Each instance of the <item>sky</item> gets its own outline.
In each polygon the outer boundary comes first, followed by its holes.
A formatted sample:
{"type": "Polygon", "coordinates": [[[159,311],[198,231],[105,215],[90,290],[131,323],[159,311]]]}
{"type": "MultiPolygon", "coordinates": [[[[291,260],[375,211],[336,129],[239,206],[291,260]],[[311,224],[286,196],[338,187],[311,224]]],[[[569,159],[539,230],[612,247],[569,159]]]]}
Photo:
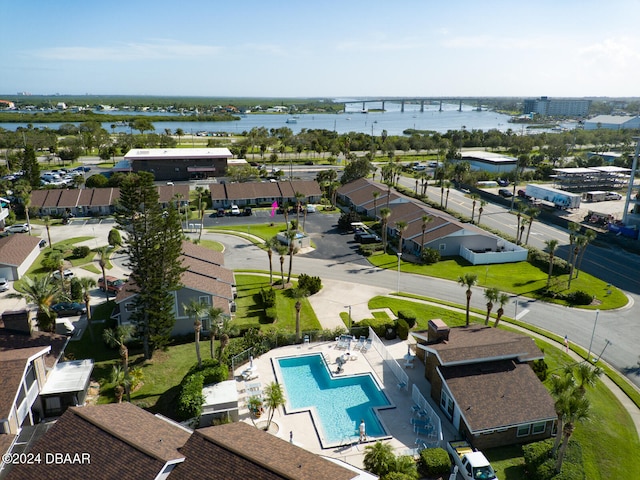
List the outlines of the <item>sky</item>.
{"type": "Polygon", "coordinates": [[[0,93],[127,95],[165,95],[169,96],[323,98],[467,96],[562,97],[640,97],[640,2],[633,0],[538,0],[534,1],[456,0],[315,0],[115,0],[103,1],[81,0],[0,0],[0,93]]]}

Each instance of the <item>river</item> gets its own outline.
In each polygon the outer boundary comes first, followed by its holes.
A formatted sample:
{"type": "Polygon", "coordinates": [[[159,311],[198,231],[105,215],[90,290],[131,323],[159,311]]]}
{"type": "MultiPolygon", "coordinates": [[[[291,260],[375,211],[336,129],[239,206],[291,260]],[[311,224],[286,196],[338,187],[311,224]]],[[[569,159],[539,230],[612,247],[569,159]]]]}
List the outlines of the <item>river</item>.
{"type": "MultiPolygon", "coordinates": [[[[524,132],[523,125],[508,123],[510,116],[487,110],[477,111],[475,107],[470,105],[463,105],[460,112],[458,104],[443,104],[443,110],[439,112],[439,105],[425,105],[424,112],[420,112],[420,104],[405,104],[405,111],[401,112],[401,104],[387,101],[385,105],[386,112],[374,111],[381,109],[382,104],[366,103],[370,113],[362,113],[362,104],[347,104],[346,112],[339,114],[302,114],[298,115],[253,113],[242,116],[238,121],[214,122],[196,122],[180,121],[180,115],[175,114],[176,121],[154,122],[155,132],[162,133],[167,129],[174,133],[179,127],[187,134],[195,134],[199,132],[223,132],[231,134],[240,134],[255,127],[275,128],[288,127],[296,134],[303,129],[325,129],[339,133],[358,132],[379,136],[385,129],[388,135],[402,135],[405,129],[428,130],[444,133],[450,130],[473,129],[486,131],[492,129],[503,131],[511,129],[518,133],[524,132]]],[[[117,126],[111,130],[112,122],[105,122],[102,127],[109,132],[130,132],[129,126],[117,126]]],[[[42,128],[57,129],[62,123],[33,123],[33,128],[42,128]]],[[[0,127],[10,131],[22,126],[26,127],[27,123],[0,123],[0,127]]],[[[127,115],[159,115],[154,112],[128,112],[112,111],[111,113],[127,115]]],[[[171,115],[166,112],[160,115],[171,115]]]]}

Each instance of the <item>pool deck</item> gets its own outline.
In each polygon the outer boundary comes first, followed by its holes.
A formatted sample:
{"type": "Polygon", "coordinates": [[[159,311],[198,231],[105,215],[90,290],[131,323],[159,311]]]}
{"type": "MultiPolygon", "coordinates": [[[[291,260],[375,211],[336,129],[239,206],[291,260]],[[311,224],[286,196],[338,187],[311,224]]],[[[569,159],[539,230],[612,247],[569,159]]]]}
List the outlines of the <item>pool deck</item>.
{"type": "MultiPolygon", "coordinates": [[[[414,368],[405,368],[409,378],[408,389],[398,389],[398,381],[389,368],[385,366],[383,359],[375,349],[371,348],[365,353],[351,350],[351,354],[357,356],[356,360],[348,361],[344,366],[344,375],[363,373],[372,373],[381,388],[395,407],[379,411],[379,418],[392,438],[387,440],[392,446],[396,454],[412,454],[415,450],[417,437],[409,420],[413,417],[411,408],[414,404],[411,395],[411,388],[414,383],[441,419],[444,440],[453,438],[455,433],[451,424],[441,413],[439,408],[429,397],[429,384],[424,376],[424,365],[415,357],[414,368]]],[[[339,459],[362,469],[366,443],[353,443],[337,447],[323,449],[321,445],[309,412],[286,414],[281,407],[274,415],[273,422],[278,426],[277,436],[289,442],[291,431],[293,435],[293,443],[316,454],[339,459]]],[[[259,383],[262,388],[276,379],[271,359],[286,356],[291,356],[322,352],[333,373],[336,368],[335,359],[346,351],[336,349],[337,342],[332,341],[293,346],[282,347],[270,351],[258,358],[254,358],[253,363],[259,373],[258,377],[250,381],[237,381],[240,398],[239,416],[241,421],[251,422],[245,400],[252,394],[246,390],[248,384],[254,386],[259,383]]],[[[387,350],[402,366],[408,346],[407,341],[396,340],[383,342],[387,350]]],[[[245,364],[235,372],[237,379],[247,365],[245,364]]],[[[262,423],[266,418],[265,414],[258,420],[262,423]]]]}

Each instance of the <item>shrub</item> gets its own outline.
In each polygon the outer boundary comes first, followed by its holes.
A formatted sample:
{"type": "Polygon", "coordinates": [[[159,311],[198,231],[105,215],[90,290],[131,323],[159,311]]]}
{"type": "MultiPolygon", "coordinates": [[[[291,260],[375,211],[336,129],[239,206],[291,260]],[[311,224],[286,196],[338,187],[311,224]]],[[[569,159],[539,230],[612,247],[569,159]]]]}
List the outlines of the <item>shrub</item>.
{"type": "Polygon", "coordinates": [[[70,296],[73,301],[78,301],[82,300],[83,294],[83,290],[79,280],[76,278],[72,278],[70,284],[70,296]]]}
{"type": "Polygon", "coordinates": [[[276,307],[270,307],[265,309],[265,313],[266,321],[269,323],[274,323],[277,319],[277,311],[276,307]]]}
{"type": "Polygon", "coordinates": [[[266,289],[262,287],[260,294],[262,303],[264,308],[266,309],[270,307],[274,307],[276,302],[276,291],[272,288],[266,289]]]}
{"type": "Polygon", "coordinates": [[[122,240],[120,232],[116,229],[114,228],[109,231],[108,238],[108,242],[112,247],[116,247],[122,245],[122,240]]]}
{"type": "Polygon", "coordinates": [[[320,291],[322,285],[320,277],[316,276],[310,276],[306,274],[301,274],[298,278],[298,288],[302,290],[306,290],[310,296],[320,291]]]}
{"type": "Polygon", "coordinates": [[[409,332],[409,327],[406,321],[400,318],[399,318],[396,323],[396,327],[397,333],[400,338],[400,339],[405,340],[408,338],[409,332]]]}
{"type": "Polygon", "coordinates": [[[370,244],[361,244],[358,249],[358,253],[366,257],[370,256],[374,253],[379,250],[382,250],[382,243],[374,243],[370,244]]]}
{"type": "Polygon", "coordinates": [[[417,319],[415,312],[411,310],[399,310],[397,314],[398,318],[402,319],[407,323],[409,328],[413,328],[415,326],[417,319]]]}
{"type": "Polygon", "coordinates": [[[540,381],[544,382],[547,378],[548,372],[548,366],[544,360],[545,359],[535,360],[532,364],[532,369],[536,374],[540,381]]]}
{"type": "Polygon", "coordinates": [[[568,303],[572,305],[587,305],[591,304],[593,300],[593,296],[586,292],[581,290],[576,291],[568,293],[565,298],[568,303]]]}
{"type": "Polygon", "coordinates": [[[438,250],[431,248],[427,248],[422,251],[420,257],[420,261],[422,264],[429,265],[439,262],[441,258],[441,256],[438,250]]]}
{"type": "Polygon", "coordinates": [[[418,470],[424,477],[436,477],[448,474],[451,470],[451,462],[448,454],[443,448],[429,448],[421,451],[418,463],[418,470]]]}
{"type": "Polygon", "coordinates": [[[180,419],[185,420],[191,418],[200,416],[204,399],[202,392],[204,384],[204,378],[202,374],[196,372],[196,374],[185,376],[180,386],[180,393],[177,402],[177,413],[180,419]]]}
{"type": "Polygon", "coordinates": [[[72,253],[73,257],[76,258],[83,258],[89,255],[90,253],[90,248],[87,246],[77,246],[73,248],[72,253]]]}
{"type": "Polygon", "coordinates": [[[198,367],[197,363],[191,367],[185,376],[185,378],[196,374],[201,374],[203,377],[203,381],[204,385],[214,384],[228,379],[228,368],[226,365],[222,364],[216,359],[203,359],[201,367],[198,367]]]}
{"type": "Polygon", "coordinates": [[[522,447],[525,465],[531,470],[536,466],[542,463],[549,457],[553,442],[552,440],[545,440],[528,444],[522,447]]]}
{"type": "Polygon", "coordinates": [[[362,221],[360,215],[355,212],[349,211],[351,212],[346,212],[341,215],[338,221],[338,225],[339,229],[349,231],[351,230],[351,223],[356,222],[362,221]]]}
{"type": "Polygon", "coordinates": [[[394,324],[388,320],[382,319],[378,319],[375,318],[371,319],[364,319],[357,323],[357,327],[371,327],[378,336],[383,338],[386,334],[387,328],[394,328],[394,324]]]}

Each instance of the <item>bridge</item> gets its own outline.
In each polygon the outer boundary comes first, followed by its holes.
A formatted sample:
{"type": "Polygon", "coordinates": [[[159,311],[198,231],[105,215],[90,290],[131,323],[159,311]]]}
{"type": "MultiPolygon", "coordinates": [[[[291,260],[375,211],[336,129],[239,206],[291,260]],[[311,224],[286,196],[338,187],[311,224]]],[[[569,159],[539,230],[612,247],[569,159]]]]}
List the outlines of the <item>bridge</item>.
{"type": "Polygon", "coordinates": [[[362,111],[363,113],[367,112],[366,103],[382,103],[382,110],[385,111],[385,102],[401,103],[401,112],[405,112],[405,104],[420,104],[420,112],[424,112],[424,107],[425,103],[431,104],[438,103],[439,105],[439,111],[443,111],[442,106],[444,102],[455,103],[459,103],[458,111],[462,111],[462,107],[463,103],[473,103],[477,104],[476,110],[481,112],[481,99],[474,97],[421,97],[414,98],[388,98],[372,99],[348,101],[343,102],[346,110],[346,105],[355,104],[362,104],[362,111]]]}

